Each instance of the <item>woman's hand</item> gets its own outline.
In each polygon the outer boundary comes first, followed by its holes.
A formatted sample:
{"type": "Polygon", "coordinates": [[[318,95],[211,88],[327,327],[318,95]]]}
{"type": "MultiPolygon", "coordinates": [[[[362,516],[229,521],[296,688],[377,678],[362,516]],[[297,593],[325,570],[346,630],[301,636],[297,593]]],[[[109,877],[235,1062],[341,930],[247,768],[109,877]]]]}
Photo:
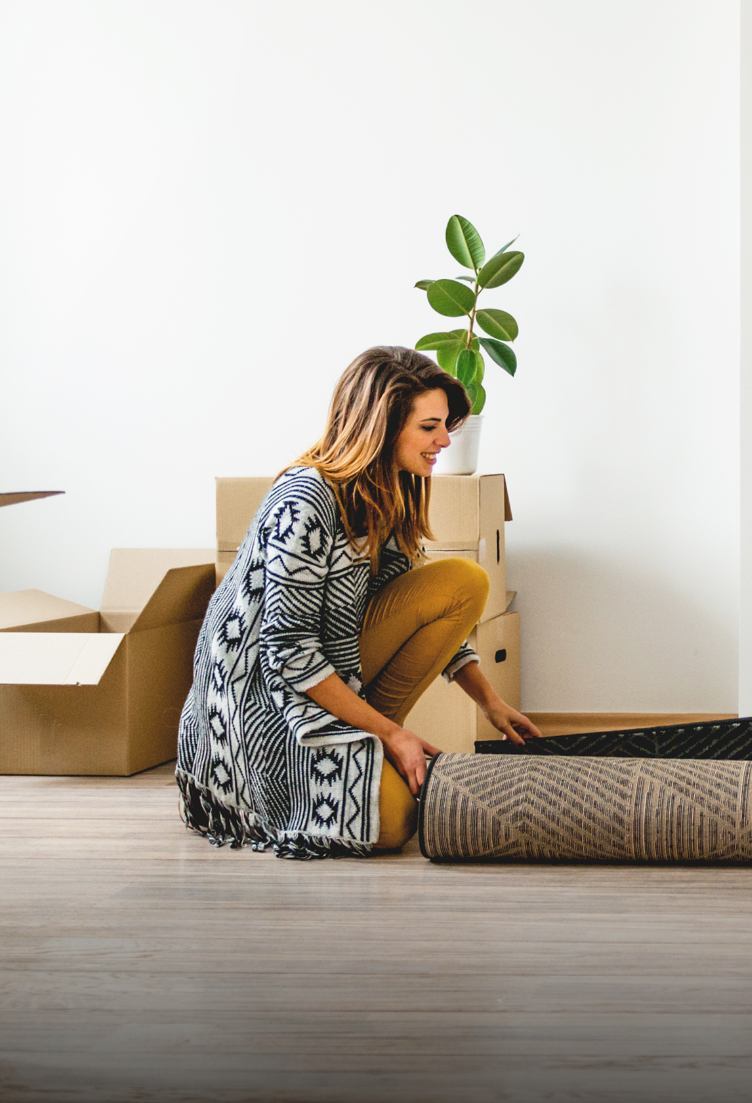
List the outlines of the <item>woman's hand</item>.
{"type": "Polygon", "coordinates": [[[524,745],[525,737],[542,737],[542,733],[529,719],[497,697],[497,701],[482,709],[493,726],[502,733],[502,738],[517,744],[524,745]]]}
{"type": "Polygon", "coordinates": [[[438,754],[439,750],[412,732],[395,725],[391,732],[380,736],[387,758],[407,783],[413,796],[418,796],[426,774],[426,754],[431,755],[438,754]]]}
{"type": "Polygon", "coordinates": [[[418,795],[426,774],[425,754],[433,755],[439,753],[438,749],[390,720],[374,709],[350,689],[337,674],[332,674],[306,691],[314,701],[333,715],[353,726],[376,736],[381,740],[388,759],[407,783],[413,796],[418,795]]]}
{"type": "Polygon", "coordinates": [[[461,687],[480,707],[493,726],[502,733],[502,738],[517,744],[524,744],[526,737],[542,737],[542,733],[529,719],[503,701],[489,683],[476,661],[465,665],[455,676],[455,680],[461,687]]]}

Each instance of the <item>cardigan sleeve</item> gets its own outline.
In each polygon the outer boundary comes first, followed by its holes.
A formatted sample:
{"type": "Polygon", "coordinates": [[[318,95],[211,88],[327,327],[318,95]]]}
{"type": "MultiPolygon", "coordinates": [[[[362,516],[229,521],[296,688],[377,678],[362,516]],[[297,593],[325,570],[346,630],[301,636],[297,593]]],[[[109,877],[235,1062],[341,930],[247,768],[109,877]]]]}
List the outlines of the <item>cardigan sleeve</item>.
{"type": "Polygon", "coordinates": [[[451,682],[463,667],[473,662],[480,664],[480,658],[471,646],[466,642],[461,645],[459,650],[451,660],[442,673],[442,675],[447,682],[451,682]]]}
{"type": "Polygon", "coordinates": [[[266,548],[263,607],[259,636],[259,649],[267,669],[300,695],[336,671],[324,654],[321,636],[322,613],[336,532],[337,518],[330,499],[325,493],[318,493],[312,484],[312,493],[295,495],[280,503],[264,521],[266,548]]]}

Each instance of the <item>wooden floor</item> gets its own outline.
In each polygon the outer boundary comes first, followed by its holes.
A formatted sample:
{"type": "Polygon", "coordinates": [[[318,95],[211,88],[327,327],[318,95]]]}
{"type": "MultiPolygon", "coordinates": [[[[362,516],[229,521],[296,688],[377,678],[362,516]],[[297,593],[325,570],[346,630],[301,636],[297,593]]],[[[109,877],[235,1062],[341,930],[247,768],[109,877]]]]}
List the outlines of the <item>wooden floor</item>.
{"type": "Polygon", "coordinates": [[[0,962],[0,1098],[3,1103],[86,1103],[162,1101],[172,1103],[481,1103],[549,1101],[727,1103],[752,1100],[752,871],[742,868],[431,865],[412,847],[404,855],[365,860],[289,862],[245,851],[215,850],[180,824],[170,766],[128,779],[0,778],[0,962]]]}

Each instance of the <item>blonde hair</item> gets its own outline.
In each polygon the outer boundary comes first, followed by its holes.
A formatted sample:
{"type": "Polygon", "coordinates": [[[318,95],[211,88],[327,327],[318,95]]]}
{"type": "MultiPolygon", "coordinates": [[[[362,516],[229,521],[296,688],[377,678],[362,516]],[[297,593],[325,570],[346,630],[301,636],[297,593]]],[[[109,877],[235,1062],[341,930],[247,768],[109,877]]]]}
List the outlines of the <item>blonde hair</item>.
{"type": "Polygon", "coordinates": [[[397,469],[395,454],[396,442],[410,415],[415,398],[434,389],[443,389],[447,397],[449,412],[446,429],[456,429],[470,413],[471,405],[463,385],[427,357],[408,348],[381,346],[365,351],[350,364],[335,387],[323,436],[297,460],[296,465],[315,467],[332,487],[337,498],[349,544],[369,556],[373,573],[377,572],[380,549],[393,532],[399,549],[415,563],[423,557],[420,545],[423,539],[433,539],[428,520],[430,480],[397,469]]]}

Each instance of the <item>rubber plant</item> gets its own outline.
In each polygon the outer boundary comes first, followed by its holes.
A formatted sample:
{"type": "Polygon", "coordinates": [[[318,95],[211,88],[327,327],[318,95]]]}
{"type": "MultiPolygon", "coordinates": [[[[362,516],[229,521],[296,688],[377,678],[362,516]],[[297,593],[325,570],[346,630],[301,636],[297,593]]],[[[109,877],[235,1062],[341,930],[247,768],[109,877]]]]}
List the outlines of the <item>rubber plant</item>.
{"type": "Polygon", "coordinates": [[[468,320],[467,328],[427,334],[414,345],[417,351],[435,351],[440,366],[463,383],[472,402],[472,414],[480,414],[485,404],[486,396],[483,384],[485,364],[481,350],[513,377],[517,366],[516,354],[509,344],[518,336],[518,324],[511,314],[496,308],[478,308],[478,301],[482,292],[495,289],[511,280],[519,270],[524,260],[524,253],[509,249],[517,239],[513,239],[489,259],[485,259],[485,247],[477,230],[468,220],[454,214],[446,226],[446,242],[450,253],[459,264],[472,271],[472,275],[462,274],[455,279],[419,280],[414,286],[426,291],[429,304],[438,313],[446,317],[465,316],[468,320]],[[477,336],[476,325],[487,336],[477,336]]]}

